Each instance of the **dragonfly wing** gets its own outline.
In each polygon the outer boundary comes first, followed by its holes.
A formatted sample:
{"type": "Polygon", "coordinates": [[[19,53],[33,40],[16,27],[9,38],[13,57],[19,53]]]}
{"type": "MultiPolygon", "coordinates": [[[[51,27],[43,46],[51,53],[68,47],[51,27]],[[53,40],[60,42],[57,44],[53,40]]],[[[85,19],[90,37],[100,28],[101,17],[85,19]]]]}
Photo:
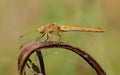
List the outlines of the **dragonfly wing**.
{"type": "Polygon", "coordinates": [[[42,35],[36,31],[33,33],[29,33],[29,35],[27,34],[25,34],[21,36],[20,37],[18,41],[18,42],[20,46],[19,48],[21,49],[21,48],[25,46],[23,45],[26,45],[28,43],[33,42],[40,36],[42,35]]]}

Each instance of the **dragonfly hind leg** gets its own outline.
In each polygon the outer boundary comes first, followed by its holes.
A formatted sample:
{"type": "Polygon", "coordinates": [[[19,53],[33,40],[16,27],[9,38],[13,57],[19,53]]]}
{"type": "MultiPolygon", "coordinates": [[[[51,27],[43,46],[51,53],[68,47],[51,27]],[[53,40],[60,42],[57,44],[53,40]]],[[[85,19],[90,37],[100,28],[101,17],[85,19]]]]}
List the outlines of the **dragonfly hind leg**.
{"type": "Polygon", "coordinates": [[[61,34],[59,33],[53,33],[53,34],[58,36],[58,41],[61,41],[61,34]]]}

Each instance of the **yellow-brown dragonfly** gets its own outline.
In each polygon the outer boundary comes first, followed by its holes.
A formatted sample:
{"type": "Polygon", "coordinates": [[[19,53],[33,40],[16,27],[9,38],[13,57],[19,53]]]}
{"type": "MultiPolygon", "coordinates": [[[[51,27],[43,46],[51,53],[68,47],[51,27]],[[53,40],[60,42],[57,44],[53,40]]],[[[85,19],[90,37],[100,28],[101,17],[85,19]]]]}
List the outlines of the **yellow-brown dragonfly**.
{"type": "Polygon", "coordinates": [[[56,23],[52,22],[54,23],[51,23],[47,25],[45,25],[38,27],[38,32],[39,32],[43,35],[40,37],[44,37],[42,36],[47,35],[47,40],[49,38],[49,34],[55,34],[59,36],[60,38],[60,34],[58,33],[63,32],[75,31],[79,31],[92,32],[102,32],[106,31],[100,28],[92,28],[80,27],[68,26],[64,25],[60,25],[56,23]]]}
{"type": "MultiPolygon", "coordinates": [[[[59,40],[61,36],[60,35],[61,32],[65,32],[74,31],[79,31],[92,32],[103,32],[106,30],[99,28],[92,28],[82,27],[78,27],[63,25],[61,25],[54,22],[51,23],[47,24],[48,25],[43,25],[37,28],[37,30],[41,35],[42,36],[38,37],[36,41],[39,40],[46,35],[46,40],[44,41],[46,41],[50,38],[49,35],[50,34],[55,34],[55,35],[59,36],[59,40]]],[[[21,38],[25,35],[24,34],[19,37],[21,38]]]]}

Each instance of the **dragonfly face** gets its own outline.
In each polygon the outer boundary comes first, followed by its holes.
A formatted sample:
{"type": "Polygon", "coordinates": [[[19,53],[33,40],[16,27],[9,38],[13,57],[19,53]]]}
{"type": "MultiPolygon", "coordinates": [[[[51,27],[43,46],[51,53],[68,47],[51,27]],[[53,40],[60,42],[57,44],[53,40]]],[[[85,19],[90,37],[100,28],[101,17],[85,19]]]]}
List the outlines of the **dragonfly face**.
{"type": "Polygon", "coordinates": [[[38,27],[38,33],[39,31],[42,35],[44,33],[47,27],[46,25],[41,25],[43,26],[38,27]]]}

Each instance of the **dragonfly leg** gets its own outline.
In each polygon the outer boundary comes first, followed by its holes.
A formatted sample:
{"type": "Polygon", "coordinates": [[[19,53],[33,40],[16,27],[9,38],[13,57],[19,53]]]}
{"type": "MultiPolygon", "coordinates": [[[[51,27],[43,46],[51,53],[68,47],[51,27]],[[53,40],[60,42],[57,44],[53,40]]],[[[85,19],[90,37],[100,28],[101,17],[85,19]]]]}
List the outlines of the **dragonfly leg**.
{"type": "Polygon", "coordinates": [[[59,34],[55,34],[58,36],[58,40],[61,41],[61,35],[59,34]]]}
{"type": "Polygon", "coordinates": [[[42,35],[38,37],[35,41],[39,41],[43,36],[45,36],[46,33],[43,33],[42,35]]]}
{"type": "Polygon", "coordinates": [[[53,33],[53,34],[58,36],[58,40],[61,41],[61,34],[59,33],[53,33]]]}
{"type": "Polygon", "coordinates": [[[48,41],[49,38],[49,34],[47,34],[47,38],[46,38],[45,42],[48,41]]]}

